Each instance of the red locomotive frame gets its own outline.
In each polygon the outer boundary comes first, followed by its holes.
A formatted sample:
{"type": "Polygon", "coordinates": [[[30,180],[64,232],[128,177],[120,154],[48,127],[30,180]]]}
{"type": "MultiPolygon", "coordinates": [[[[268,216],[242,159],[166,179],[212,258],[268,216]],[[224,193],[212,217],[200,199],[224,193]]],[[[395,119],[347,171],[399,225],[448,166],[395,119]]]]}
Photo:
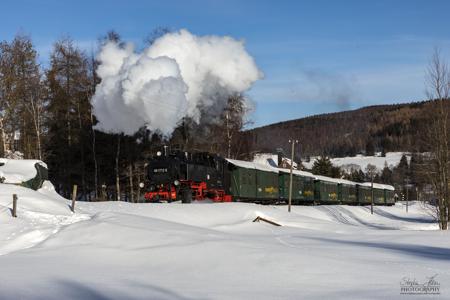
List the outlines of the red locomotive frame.
{"type": "MultiPolygon", "coordinates": [[[[192,192],[192,200],[202,200],[209,199],[215,202],[232,202],[232,195],[228,195],[223,189],[208,189],[207,182],[196,182],[189,180],[180,180],[180,186],[186,188],[190,189],[192,192]]],[[[167,184],[159,187],[154,191],[146,192],[144,198],[151,202],[162,200],[163,201],[174,201],[178,200],[176,187],[172,184],[167,184]]]]}

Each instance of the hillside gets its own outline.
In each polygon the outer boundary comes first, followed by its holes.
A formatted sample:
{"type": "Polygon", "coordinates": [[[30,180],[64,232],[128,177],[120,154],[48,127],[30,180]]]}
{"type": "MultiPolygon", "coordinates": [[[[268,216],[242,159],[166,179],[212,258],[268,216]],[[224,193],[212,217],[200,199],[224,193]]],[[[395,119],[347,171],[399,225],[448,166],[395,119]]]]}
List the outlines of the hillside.
{"type": "Polygon", "coordinates": [[[296,157],[301,153],[302,157],[315,155],[348,156],[353,156],[359,153],[366,153],[370,154],[375,151],[385,152],[408,151],[423,151],[427,150],[420,142],[430,120],[436,102],[430,101],[403,104],[371,106],[349,111],[319,115],[272,124],[247,131],[247,137],[252,151],[272,152],[281,147],[289,154],[289,146],[288,139],[292,137],[298,139],[300,144],[296,152],[296,157]]]}

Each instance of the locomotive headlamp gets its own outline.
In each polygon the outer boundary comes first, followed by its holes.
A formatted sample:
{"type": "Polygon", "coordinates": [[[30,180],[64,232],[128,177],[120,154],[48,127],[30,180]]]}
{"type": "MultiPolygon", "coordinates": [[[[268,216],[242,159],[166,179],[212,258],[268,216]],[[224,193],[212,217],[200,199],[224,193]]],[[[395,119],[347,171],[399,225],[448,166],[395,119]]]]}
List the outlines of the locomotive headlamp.
{"type": "Polygon", "coordinates": [[[176,186],[180,185],[180,183],[177,179],[176,181],[175,179],[174,184],[176,186]]]}
{"type": "Polygon", "coordinates": [[[139,185],[140,188],[144,188],[144,186],[145,186],[143,182],[140,182],[139,185]]]}
{"type": "Polygon", "coordinates": [[[158,157],[162,155],[162,152],[161,151],[157,151],[157,155],[158,157]]]}

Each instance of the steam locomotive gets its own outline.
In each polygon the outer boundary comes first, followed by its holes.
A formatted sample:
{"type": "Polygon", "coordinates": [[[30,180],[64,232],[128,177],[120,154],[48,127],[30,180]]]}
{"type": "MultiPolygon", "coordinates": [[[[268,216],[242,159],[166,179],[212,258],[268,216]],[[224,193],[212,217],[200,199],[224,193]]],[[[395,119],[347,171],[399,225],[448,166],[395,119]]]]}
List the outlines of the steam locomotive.
{"type": "Polygon", "coordinates": [[[153,202],[164,201],[170,202],[180,200],[184,203],[189,203],[193,200],[210,199],[217,202],[228,202],[232,201],[232,197],[229,192],[229,184],[230,174],[227,165],[226,160],[216,155],[204,152],[198,153],[191,153],[180,151],[176,151],[169,153],[165,153],[158,151],[155,157],[150,160],[147,166],[148,178],[147,191],[144,197],[149,201],[153,202]]]}

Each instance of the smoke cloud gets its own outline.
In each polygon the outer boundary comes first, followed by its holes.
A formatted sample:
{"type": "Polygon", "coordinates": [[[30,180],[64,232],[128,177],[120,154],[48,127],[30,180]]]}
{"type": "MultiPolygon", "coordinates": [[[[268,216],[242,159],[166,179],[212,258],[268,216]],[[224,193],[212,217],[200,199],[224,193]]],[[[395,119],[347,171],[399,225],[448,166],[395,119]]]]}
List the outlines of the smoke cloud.
{"type": "Polygon", "coordinates": [[[151,46],[140,53],[136,52],[131,44],[121,47],[113,42],[107,43],[101,50],[98,57],[100,63],[97,72],[101,80],[92,99],[94,113],[99,122],[95,129],[111,133],[124,133],[130,136],[144,126],[153,131],[159,132],[165,136],[169,136],[183,117],[189,117],[198,122],[204,109],[209,113],[221,111],[230,95],[247,91],[257,79],[262,78],[262,74],[256,65],[254,60],[246,51],[243,42],[230,37],[208,36],[196,36],[185,30],[167,34],[156,40],[151,46]]]}
{"type": "Polygon", "coordinates": [[[333,73],[317,70],[308,70],[303,73],[303,75],[306,81],[313,89],[307,97],[332,103],[340,110],[346,110],[351,108],[351,102],[358,99],[358,94],[355,80],[350,80],[349,78],[333,73]]]}

